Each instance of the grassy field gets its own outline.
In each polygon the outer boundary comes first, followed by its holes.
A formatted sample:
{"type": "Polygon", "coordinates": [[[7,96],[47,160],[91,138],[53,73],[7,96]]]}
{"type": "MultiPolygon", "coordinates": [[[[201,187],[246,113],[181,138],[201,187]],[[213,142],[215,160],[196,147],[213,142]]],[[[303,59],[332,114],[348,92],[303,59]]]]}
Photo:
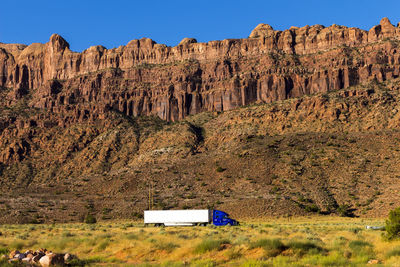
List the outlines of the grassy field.
{"type": "Polygon", "coordinates": [[[19,225],[0,225],[0,255],[8,250],[18,249],[20,250],[46,248],[55,252],[69,252],[77,255],[81,259],[75,263],[79,266],[89,265],[116,266],[255,266],[364,266],[371,260],[379,260],[380,266],[400,266],[400,241],[386,242],[381,237],[383,231],[366,230],[365,225],[384,225],[384,220],[372,219],[325,217],[300,218],[268,220],[257,222],[246,222],[237,227],[167,227],[163,228],[143,227],[141,223],[121,222],[89,224],[19,225]]]}

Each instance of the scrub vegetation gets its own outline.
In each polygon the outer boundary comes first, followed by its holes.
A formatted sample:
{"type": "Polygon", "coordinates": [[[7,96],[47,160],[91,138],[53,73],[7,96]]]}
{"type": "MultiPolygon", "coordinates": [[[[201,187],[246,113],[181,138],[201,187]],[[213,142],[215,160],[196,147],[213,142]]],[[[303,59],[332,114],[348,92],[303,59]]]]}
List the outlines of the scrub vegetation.
{"type": "MultiPolygon", "coordinates": [[[[244,222],[238,227],[216,227],[212,225],[204,227],[144,227],[142,223],[122,222],[98,223],[94,224],[76,223],[70,224],[0,225],[0,255],[15,249],[20,250],[46,248],[55,252],[67,252],[75,254],[80,258],[72,264],[79,266],[105,265],[120,266],[242,266],[362,266],[372,262],[387,266],[395,266],[400,260],[400,240],[388,240],[383,235],[383,231],[365,229],[366,225],[384,226],[384,219],[369,219],[315,216],[317,217],[306,217],[271,219],[255,222],[244,222]]],[[[0,266],[8,266],[6,262],[0,266]]]]}

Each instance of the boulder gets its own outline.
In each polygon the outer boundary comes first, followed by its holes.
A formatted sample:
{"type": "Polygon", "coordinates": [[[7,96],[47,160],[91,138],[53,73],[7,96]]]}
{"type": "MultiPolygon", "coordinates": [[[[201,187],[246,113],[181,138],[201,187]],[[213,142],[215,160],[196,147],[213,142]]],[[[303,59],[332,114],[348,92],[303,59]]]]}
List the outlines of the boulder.
{"type": "Polygon", "coordinates": [[[26,257],[21,260],[21,261],[25,263],[31,263],[32,262],[32,258],[26,257]]]}
{"type": "Polygon", "coordinates": [[[60,266],[64,266],[65,262],[64,259],[64,255],[60,254],[52,253],[48,253],[48,254],[42,257],[39,261],[39,262],[42,267],[46,267],[55,265],[60,266]]]}
{"type": "Polygon", "coordinates": [[[77,256],[69,253],[66,253],[64,256],[64,261],[67,262],[68,262],[74,259],[77,259],[77,256]]]}
{"type": "Polygon", "coordinates": [[[10,258],[14,258],[15,254],[16,255],[21,253],[17,250],[14,250],[10,252],[8,257],[10,258]]]}
{"type": "Polygon", "coordinates": [[[44,256],[46,255],[42,253],[40,253],[38,254],[34,256],[33,255],[32,261],[35,263],[39,263],[40,259],[44,256]]]}
{"type": "Polygon", "coordinates": [[[26,255],[26,258],[31,258],[32,259],[35,255],[33,253],[24,254],[26,255]]]}
{"type": "Polygon", "coordinates": [[[13,257],[18,259],[21,260],[27,256],[23,253],[18,253],[20,254],[17,254],[13,257]]]}
{"type": "Polygon", "coordinates": [[[47,251],[47,249],[43,248],[41,248],[37,250],[36,251],[37,254],[41,254],[45,255],[47,251]]]}
{"type": "Polygon", "coordinates": [[[27,250],[27,252],[26,250],[24,254],[28,255],[29,254],[33,254],[34,253],[33,250],[27,250]]]}
{"type": "Polygon", "coordinates": [[[379,264],[380,263],[379,260],[375,259],[370,259],[372,260],[369,260],[367,264],[379,264]]]}

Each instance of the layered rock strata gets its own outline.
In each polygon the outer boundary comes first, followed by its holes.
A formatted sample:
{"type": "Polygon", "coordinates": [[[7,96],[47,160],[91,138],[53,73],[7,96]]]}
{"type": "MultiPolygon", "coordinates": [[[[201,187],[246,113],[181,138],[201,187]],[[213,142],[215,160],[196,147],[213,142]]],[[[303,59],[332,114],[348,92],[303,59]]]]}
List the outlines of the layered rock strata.
{"type": "Polygon", "coordinates": [[[197,43],[196,39],[186,37],[177,47],[168,47],[146,38],[130,41],[126,46],[110,49],[100,46],[91,47],[81,53],[70,51],[68,42],[55,33],[46,44],[35,43],[28,46],[17,44],[0,44],[0,88],[7,93],[3,105],[13,105],[26,95],[30,96],[29,106],[61,114],[60,126],[76,121],[101,119],[110,108],[130,116],[156,115],[165,120],[174,121],[179,120],[190,114],[194,114],[204,111],[223,111],[256,102],[269,102],[321,92],[336,90],[372,80],[382,81],[399,76],[400,58],[399,48],[400,28],[393,26],[386,17],[379,24],[368,31],[336,25],[326,27],[319,25],[291,28],[284,31],[275,31],[270,25],[260,24],[251,33],[249,38],[197,43]]]}

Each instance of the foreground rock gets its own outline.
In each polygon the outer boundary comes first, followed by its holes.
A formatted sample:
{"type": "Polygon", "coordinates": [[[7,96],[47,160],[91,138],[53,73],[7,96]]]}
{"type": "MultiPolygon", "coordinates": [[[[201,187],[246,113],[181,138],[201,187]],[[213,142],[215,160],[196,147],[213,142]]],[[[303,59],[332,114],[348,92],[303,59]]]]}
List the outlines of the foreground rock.
{"type": "Polygon", "coordinates": [[[64,254],[48,253],[39,260],[39,264],[40,263],[42,267],[55,266],[61,266],[65,264],[64,258],[64,254]]]}
{"type": "Polygon", "coordinates": [[[29,250],[24,253],[22,253],[17,250],[11,251],[8,256],[3,254],[0,259],[7,259],[11,263],[24,263],[30,266],[40,266],[44,267],[55,266],[62,266],[67,265],[72,260],[77,258],[76,256],[68,253],[64,254],[58,253],[54,253],[45,249],[40,249],[36,251],[29,250]]]}

